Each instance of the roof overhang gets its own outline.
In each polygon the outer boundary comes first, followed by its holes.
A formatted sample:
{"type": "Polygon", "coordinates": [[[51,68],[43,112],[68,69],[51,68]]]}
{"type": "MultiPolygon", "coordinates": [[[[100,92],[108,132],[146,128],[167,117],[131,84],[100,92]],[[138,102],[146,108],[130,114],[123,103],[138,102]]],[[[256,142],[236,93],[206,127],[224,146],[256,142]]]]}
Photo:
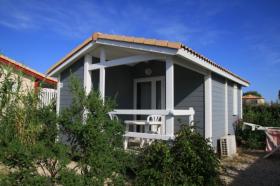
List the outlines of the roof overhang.
{"type": "Polygon", "coordinates": [[[136,50],[154,53],[163,55],[168,56],[177,56],[186,60],[205,69],[218,74],[239,84],[243,86],[249,86],[249,82],[234,74],[228,70],[220,66],[201,55],[189,48],[179,43],[166,41],[137,38],[132,37],[111,35],[107,34],[95,33],[93,36],[84,41],[81,45],[76,48],[60,61],[48,70],[47,73],[50,76],[56,76],[60,72],[79,58],[100,46],[110,46],[136,50]]]}
{"type": "Polygon", "coordinates": [[[248,87],[249,86],[249,82],[246,81],[241,79],[241,78],[236,75],[235,75],[227,70],[223,69],[220,68],[222,67],[217,67],[217,65],[209,63],[193,54],[190,52],[182,48],[178,50],[176,55],[189,60],[197,65],[216,73],[239,84],[243,86],[248,87]]]}

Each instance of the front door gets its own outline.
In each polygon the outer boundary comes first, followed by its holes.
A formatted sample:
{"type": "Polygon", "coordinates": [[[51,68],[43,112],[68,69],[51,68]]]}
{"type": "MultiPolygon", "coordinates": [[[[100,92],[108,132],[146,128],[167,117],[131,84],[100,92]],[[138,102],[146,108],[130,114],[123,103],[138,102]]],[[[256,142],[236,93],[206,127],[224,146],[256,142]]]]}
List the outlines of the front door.
{"type": "MultiPolygon", "coordinates": [[[[150,78],[145,78],[135,79],[134,82],[134,108],[137,109],[145,109],[149,110],[156,109],[164,109],[165,105],[165,86],[164,77],[152,77],[150,78]]],[[[141,120],[146,120],[148,116],[139,115],[134,119],[141,120]]],[[[133,130],[138,132],[143,131],[144,127],[140,128],[140,126],[137,126],[139,127],[133,129],[133,130]]]]}
{"type": "MultiPolygon", "coordinates": [[[[165,86],[164,77],[160,76],[161,77],[155,77],[136,79],[134,81],[134,108],[137,109],[154,109],[152,110],[159,109],[164,109],[165,105],[165,86]]],[[[141,118],[143,118],[142,115],[141,118]]]]}

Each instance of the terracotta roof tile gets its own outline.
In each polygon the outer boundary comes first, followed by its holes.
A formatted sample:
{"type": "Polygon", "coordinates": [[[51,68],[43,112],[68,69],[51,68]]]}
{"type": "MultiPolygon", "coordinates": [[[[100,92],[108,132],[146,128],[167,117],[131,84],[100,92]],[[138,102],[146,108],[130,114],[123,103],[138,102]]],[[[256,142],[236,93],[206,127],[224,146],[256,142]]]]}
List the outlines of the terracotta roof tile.
{"type": "Polygon", "coordinates": [[[155,40],[155,45],[164,47],[168,47],[168,41],[160,40],[155,40]]]}
{"type": "Polygon", "coordinates": [[[144,38],[134,38],[134,41],[132,42],[142,44],[144,43],[144,38]]]}
{"type": "Polygon", "coordinates": [[[151,45],[156,45],[155,39],[145,39],[144,42],[144,44],[151,45]]]}
{"type": "Polygon", "coordinates": [[[245,99],[265,99],[262,97],[253,95],[249,94],[250,95],[246,95],[241,98],[245,99]]]}

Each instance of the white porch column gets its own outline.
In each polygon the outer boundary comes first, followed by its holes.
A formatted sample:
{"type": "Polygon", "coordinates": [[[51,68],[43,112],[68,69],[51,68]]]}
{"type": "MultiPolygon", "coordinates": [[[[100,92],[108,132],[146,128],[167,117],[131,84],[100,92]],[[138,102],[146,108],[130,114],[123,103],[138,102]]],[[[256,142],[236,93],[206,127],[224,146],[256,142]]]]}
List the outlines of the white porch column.
{"type": "Polygon", "coordinates": [[[240,119],[243,119],[243,102],[242,98],[243,94],[242,87],[240,89],[240,117],[239,115],[240,119]]]}
{"type": "Polygon", "coordinates": [[[212,81],[211,72],[210,72],[205,76],[204,80],[205,98],[205,138],[209,138],[209,139],[212,143],[212,81]]]}
{"type": "Polygon", "coordinates": [[[228,84],[226,79],[225,82],[225,135],[228,135],[228,84]]]}
{"type": "MultiPolygon", "coordinates": [[[[166,110],[170,110],[173,111],[174,109],[174,65],[172,57],[167,57],[166,60],[166,99],[166,110]]],[[[168,115],[166,117],[166,124],[165,129],[166,135],[171,136],[173,139],[174,135],[174,117],[169,115],[168,115]]]]}
{"type": "Polygon", "coordinates": [[[85,56],[84,67],[84,85],[85,93],[88,94],[89,94],[92,88],[92,83],[91,70],[90,72],[89,68],[92,63],[92,56],[88,55],[85,56]]]}
{"type": "Polygon", "coordinates": [[[104,48],[101,48],[100,51],[100,64],[101,64],[99,76],[99,90],[101,94],[102,99],[104,100],[105,98],[105,67],[103,65],[105,64],[106,60],[106,54],[104,48]]]}
{"type": "Polygon", "coordinates": [[[56,101],[57,99],[56,104],[56,111],[57,115],[59,115],[60,107],[60,90],[62,86],[61,82],[60,81],[61,77],[60,79],[60,73],[58,77],[57,78],[57,82],[58,80],[57,85],[57,90],[56,101]]]}

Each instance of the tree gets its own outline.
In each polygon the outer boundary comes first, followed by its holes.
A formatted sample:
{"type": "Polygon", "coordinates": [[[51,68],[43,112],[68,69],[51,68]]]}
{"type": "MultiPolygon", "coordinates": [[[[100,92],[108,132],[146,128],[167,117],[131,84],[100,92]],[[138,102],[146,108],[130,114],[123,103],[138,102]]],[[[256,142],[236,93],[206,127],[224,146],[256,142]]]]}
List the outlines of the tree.
{"type": "Polygon", "coordinates": [[[100,93],[96,91],[91,91],[87,96],[78,79],[73,76],[71,78],[71,90],[73,97],[73,101],[70,107],[62,111],[59,123],[63,132],[63,136],[67,138],[67,141],[70,145],[72,149],[71,154],[72,158],[78,163],[83,179],[83,185],[104,185],[105,182],[109,182],[118,183],[123,181],[124,157],[125,157],[124,151],[122,146],[123,134],[124,130],[122,124],[117,120],[111,120],[108,115],[108,112],[112,111],[116,103],[111,99],[107,99],[103,102],[101,98],[100,93]]]}
{"type": "Polygon", "coordinates": [[[0,179],[0,185],[56,185],[59,181],[59,172],[66,169],[66,165],[70,160],[67,155],[68,147],[65,145],[57,142],[56,138],[58,134],[57,121],[56,113],[53,105],[39,107],[39,96],[32,89],[23,91],[21,81],[22,83],[22,74],[18,74],[10,69],[5,70],[1,66],[0,71],[2,75],[0,85],[0,141],[0,146],[1,150],[0,155],[0,161],[11,170],[6,177],[0,179]],[[37,170],[41,169],[41,173],[37,170]]]}
{"type": "Polygon", "coordinates": [[[244,93],[243,92],[243,96],[250,95],[259,96],[257,97],[262,97],[262,96],[259,92],[255,91],[248,91],[244,93]]]}

